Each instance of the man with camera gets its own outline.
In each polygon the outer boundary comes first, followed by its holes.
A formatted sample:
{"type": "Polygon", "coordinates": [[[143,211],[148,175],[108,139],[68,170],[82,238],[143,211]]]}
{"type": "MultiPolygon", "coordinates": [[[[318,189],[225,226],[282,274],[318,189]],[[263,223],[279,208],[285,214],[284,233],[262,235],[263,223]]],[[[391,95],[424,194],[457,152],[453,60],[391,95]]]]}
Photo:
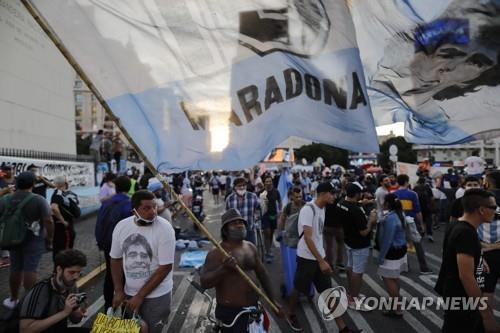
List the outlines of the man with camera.
{"type": "Polygon", "coordinates": [[[68,328],[68,319],[73,323],[79,323],[85,315],[86,299],[85,293],[77,293],[76,284],[82,270],[86,265],[86,257],[81,251],[69,249],[60,252],[56,255],[55,260],[56,272],[51,278],[41,281],[34,286],[27,294],[22,301],[19,308],[19,332],[28,333],[37,333],[42,332],[46,333],[67,332],[78,333],[89,332],[91,329],[74,327],[68,328]]]}

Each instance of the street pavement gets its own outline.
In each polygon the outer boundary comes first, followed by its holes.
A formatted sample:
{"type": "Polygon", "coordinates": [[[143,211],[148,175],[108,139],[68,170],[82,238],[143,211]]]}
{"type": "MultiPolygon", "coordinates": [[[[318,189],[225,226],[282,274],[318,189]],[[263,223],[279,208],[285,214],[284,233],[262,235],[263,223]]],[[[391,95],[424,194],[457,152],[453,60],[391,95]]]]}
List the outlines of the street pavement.
{"type": "MultiPolygon", "coordinates": [[[[194,268],[179,268],[178,264],[183,251],[176,251],[175,261],[174,284],[171,317],[163,332],[188,333],[194,332],[201,333],[210,332],[210,323],[208,319],[209,299],[191,286],[188,279],[193,277],[194,268]]],[[[413,309],[404,312],[404,317],[400,319],[384,317],[378,310],[370,312],[359,312],[348,309],[344,317],[348,324],[369,333],[388,332],[415,332],[422,333],[439,332],[443,321],[443,311],[431,307],[424,310],[413,309]]],[[[424,241],[428,264],[435,274],[429,275],[419,275],[418,264],[414,254],[409,255],[410,271],[401,277],[401,295],[408,298],[437,297],[433,289],[441,261],[441,247],[444,227],[435,232],[435,243],[424,241]]],[[[88,258],[88,265],[82,274],[89,273],[104,262],[104,258],[95,245],[94,233],[95,216],[89,216],[76,223],[77,238],[75,247],[85,252],[88,258]]],[[[306,332],[338,332],[333,322],[323,320],[317,306],[317,297],[311,300],[304,297],[301,301],[298,317],[306,332]]],[[[103,273],[81,286],[81,291],[88,292],[89,315],[82,324],[85,328],[91,326],[97,312],[102,310],[103,305],[102,290],[103,273]]],[[[374,258],[368,266],[361,292],[368,297],[386,296],[385,288],[381,279],[377,276],[374,258]]],[[[223,211],[223,204],[215,206],[212,199],[205,190],[204,203],[207,217],[204,223],[216,238],[220,238],[220,216],[223,211]]],[[[286,307],[288,301],[280,297],[280,289],[283,279],[278,247],[273,250],[276,255],[274,263],[265,265],[270,276],[277,301],[286,307]]],[[[50,252],[43,257],[40,267],[40,277],[49,276],[53,268],[50,252]]],[[[8,297],[8,269],[0,269],[0,287],[1,299],[8,297]]],[[[271,314],[271,332],[291,332],[286,323],[271,314]]],[[[192,229],[192,225],[186,218],[181,216],[174,221],[175,225],[185,229],[192,229]]],[[[342,273],[336,273],[333,279],[335,285],[347,286],[346,275],[342,273]]],[[[495,295],[495,316],[500,322],[500,285],[495,295]]],[[[207,245],[203,248],[208,251],[212,245],[207,245]]],[[[213,290],[209,290],[208,295],[214,296],[213,290]]],[[[6,310],[2,308],[0,315],[6,310]]]]}

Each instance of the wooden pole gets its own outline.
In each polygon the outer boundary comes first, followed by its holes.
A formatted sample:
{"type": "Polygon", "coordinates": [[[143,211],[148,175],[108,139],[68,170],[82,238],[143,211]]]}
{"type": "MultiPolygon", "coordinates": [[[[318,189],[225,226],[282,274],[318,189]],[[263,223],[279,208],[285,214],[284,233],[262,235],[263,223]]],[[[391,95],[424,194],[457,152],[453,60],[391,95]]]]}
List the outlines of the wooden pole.
{"type": "MultiPolygon", "coordinates": [[[[180,203],[183,211],[185,211],[190,218],[207,237],[213,245],[227,257],[230,256],[222,247],[204,225],[196,217],[172,189],[155,167],[129,134],[122,124],[119,118],[114,115],[113,112],[98,90],[75,59],[64,45],[61,40],[46,21],[32,4],[29,0],[21,0],[22,3],[41,28],[55,45],[80,77],[85,83],[95,96],[107,114],[114,122],[134,148],[146,165],[156,176],[162,183],[164,187],[170,192],[174,199],[180,203]]],[[[268,297],[237,264],[236,269],[243,278],[268,304],[275,312],[278,312],[278,308],[268,297]]]]}

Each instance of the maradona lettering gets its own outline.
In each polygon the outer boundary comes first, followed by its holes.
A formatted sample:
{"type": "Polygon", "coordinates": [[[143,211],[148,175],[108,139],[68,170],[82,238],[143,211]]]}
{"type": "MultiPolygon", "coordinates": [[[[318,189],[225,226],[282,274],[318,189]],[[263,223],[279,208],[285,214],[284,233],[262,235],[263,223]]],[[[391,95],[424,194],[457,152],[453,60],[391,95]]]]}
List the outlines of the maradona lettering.
{"type": "MultiPolygon", "coordinates": [[[[347,76],[335,81],[328,79],[320,79],[308,73],[302,73],[293,68],[289,68],[283,71],[284,86],[280,86],[275,76],[270,76],[265,79],[265,90],[261,91],[257,85],[250,85],[242,88],[236,91],[237,101],[239,101],[243,115],[239,115],[232,109],[229,122],[240,127],[243,123],[242,118],[248,123],[253,121],[255,116],[260,116],[274,104],[278,104],[286,102],[303,95],[314,101],[321,101],[328,106],[332,106],[341,110],[356,110],[360,104],[367,105],[367,98],[362,86],[357,72],[352,72],[350,81],[347,76]],[[349,87],[349,81],[353,82],[349,87]]],[[[208,127],[208,115],[200,116],[196,115],[181,102],[181,107],[194,130],[206,130],[208,127]]]]}

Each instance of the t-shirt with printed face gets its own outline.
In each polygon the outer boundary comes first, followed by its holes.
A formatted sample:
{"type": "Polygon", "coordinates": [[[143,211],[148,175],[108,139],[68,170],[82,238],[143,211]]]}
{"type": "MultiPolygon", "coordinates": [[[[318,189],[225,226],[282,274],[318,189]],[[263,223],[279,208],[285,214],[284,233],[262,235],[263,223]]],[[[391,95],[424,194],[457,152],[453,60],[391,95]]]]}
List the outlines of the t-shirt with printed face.
{"type": "Polygon", "coordinates": [[[457,260],[457,253],[471,255],[474,259],[475,274],[476,280],[480,288],[484,287],[483,264],[481,253],[481,247],[477,233],[474,227],[469,223],[460,220],[447,230],[443,244],[443,260],[437,284],[442,287],[442,297],[467,297],[465,290],[459,276],[459,272],[457,260]]]}
{"type": "MultiPolygon", "coordinates": [[[[308,204],[307,204],[300,210],[298,222],[298,233],[300,236],[303,232],[303,227],[306,226],[312,227],[312,238],[317,250],[323,259],[325,256],[325,252],[323,244],[323,232],[325,220],[325,209],[319,207],[313,202],[308,204]]],[[[303,236],[302,236],[299,241],[297,248],[297,256],[311,260],[316,260],[316,259],[307,246],[303,236]]]]}
{"type": "MultiPolygon", "coordinates": [[[[118,223],[113,232],[112,243],[110,257],[116,259],[122,259],[125,278],[125,284],[124,293],[130,296],[134,296],[145,284],[160,265],[174,264],[175,243],[175,233],[170,223],[161,217],[158,216],[156,220],[149,226],[140,226],[135,223],[135,215],[123,220],[118,223]]],[[[172,290],[173,284],[173,268],[167,276],[146,298],[155,298],[166,294],[172,290]]]]}

